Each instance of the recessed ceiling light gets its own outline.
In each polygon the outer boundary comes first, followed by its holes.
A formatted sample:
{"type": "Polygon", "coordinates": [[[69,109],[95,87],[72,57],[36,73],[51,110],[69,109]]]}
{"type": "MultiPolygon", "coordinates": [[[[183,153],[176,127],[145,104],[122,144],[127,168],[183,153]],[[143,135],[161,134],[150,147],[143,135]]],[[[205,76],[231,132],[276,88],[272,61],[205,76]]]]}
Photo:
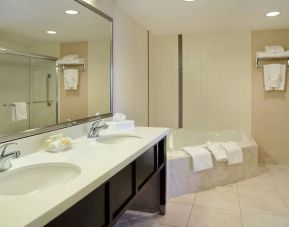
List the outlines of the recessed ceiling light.
{"type": "Polygon", "coordinates": [[[196,0],[183,0],[186,2],[194,2],[196,0]]]}
{"type": "Polygon", "coordinates": [[[78,11],[74,10],[66,10],[65,13],[71,15],[75,15],[79,13],[78,11]]]}
{"type": "Polygon", "coordinates": [[[45,32],[48,34],[53,35],[57,34],[57,32],[55,31],[50,30],[45,32]]]}
{"type": "Polygon", "coordinates": [[[277,11],[272,11],[274,12],[270,12],[266,13],[266,16],[271,17],[277,16],[281,13],[277,11]]]}

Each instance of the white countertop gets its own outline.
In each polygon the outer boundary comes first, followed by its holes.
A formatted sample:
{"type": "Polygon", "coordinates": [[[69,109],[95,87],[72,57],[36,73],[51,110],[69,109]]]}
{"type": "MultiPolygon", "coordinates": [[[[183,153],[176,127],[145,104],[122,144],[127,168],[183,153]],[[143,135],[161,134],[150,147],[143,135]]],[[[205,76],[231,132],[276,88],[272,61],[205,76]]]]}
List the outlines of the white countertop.
{"type": "Polygon", "coordinates": [[[130,142],[111,145],[98,143],[93,139],[89,139],[84,136],[73,141],[73,147],[71,150],[59,153],[52,153],[41,151],[34,153],[12,161],[13,167],[5,172],[21,167],[34,164],[47,163],[68,163],[76,165],[81,168],[81,173],[78,177],[67,183],[62,185],[42,190],[36,193],[26,195],[6,196],[0,196],[0,213],[1,215],[0,226],[19,227],[25,226],[34,227],[42,226],[48,223],[74,204],[76,203],[102,184],[126,166],[169,133],[169,129],[163,128],[159,128],[137,127],[137,128],[124,132],[142,137],[142,139],[135,142],[130,142]]]}

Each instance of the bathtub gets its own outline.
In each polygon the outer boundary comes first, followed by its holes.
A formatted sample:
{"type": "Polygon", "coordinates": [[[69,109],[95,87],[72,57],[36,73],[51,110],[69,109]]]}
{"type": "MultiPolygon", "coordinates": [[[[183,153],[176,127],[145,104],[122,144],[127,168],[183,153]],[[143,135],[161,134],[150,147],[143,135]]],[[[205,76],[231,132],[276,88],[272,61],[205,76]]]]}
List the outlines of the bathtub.
{"type": "Polygon", "coordinates": [[[233,183],[245,179],[256,176],[258,171],[258,148],[257,144],[253,138],[243,133],[231,130],[225,130],[218,132],[212,132],[194,133],[193,131],[186,129],[178,129],[176,130],[172,130],[167,142],[168,178],[167,182],[168,194],[169,197],[177,196],[202,190],[217,186],[233,183]],[[185,152],[181,150],[182,147],[187,146],[193,146],[206,144],[207,141],[216,142],[221,142],[232,141],[236,142],[241,146],[243,153],[244,161],[242,164],[232,165],[222,162],[217,162],[213,159],[214,168],[200,172],[193,172],[191,157],[185,152]]]}

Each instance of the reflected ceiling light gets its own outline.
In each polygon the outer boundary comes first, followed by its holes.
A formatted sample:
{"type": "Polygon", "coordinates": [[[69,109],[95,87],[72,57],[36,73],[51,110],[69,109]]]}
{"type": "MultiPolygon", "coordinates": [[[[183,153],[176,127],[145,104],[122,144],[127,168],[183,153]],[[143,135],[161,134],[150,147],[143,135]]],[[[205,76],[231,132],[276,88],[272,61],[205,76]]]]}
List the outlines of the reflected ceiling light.
{"type": "Polygon", "coordinates": [[[71,15],[75,15],[79,13],[78,11],[74,10],[66,10],[65,13],[71,15]]]}
{"type": "Polygon", "coordinates": [[[57,32],[55,31],[50,30],[45,32],[48,34],[53,35],[57,34],[57,32]]]}
{"type": "Polygon", "coordinates": [[[280,15],[280,12],[276,11],[272,11],[274,12],[270,12],[266,13],[266,16],[271,17],[277,16],[280,15]]]}

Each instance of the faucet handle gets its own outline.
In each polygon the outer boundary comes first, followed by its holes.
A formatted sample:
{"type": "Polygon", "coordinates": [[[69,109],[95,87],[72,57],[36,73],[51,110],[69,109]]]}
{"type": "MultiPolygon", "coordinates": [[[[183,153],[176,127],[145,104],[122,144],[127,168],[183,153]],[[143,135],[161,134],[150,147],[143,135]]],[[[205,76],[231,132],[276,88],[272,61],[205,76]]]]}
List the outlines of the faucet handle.
{"type": "MultiPolygon", "coordinates": [[[[8,146],[13,145],[17,145],[17,143],[15,142],[10,142],[12,143],[7,143],[1,146],[0,147],[0,151],[2,148],[1,157],[5,154],[5,152],[8,146]]],[[[19,154],[20,156],[20,151],[19,154]]]]}

